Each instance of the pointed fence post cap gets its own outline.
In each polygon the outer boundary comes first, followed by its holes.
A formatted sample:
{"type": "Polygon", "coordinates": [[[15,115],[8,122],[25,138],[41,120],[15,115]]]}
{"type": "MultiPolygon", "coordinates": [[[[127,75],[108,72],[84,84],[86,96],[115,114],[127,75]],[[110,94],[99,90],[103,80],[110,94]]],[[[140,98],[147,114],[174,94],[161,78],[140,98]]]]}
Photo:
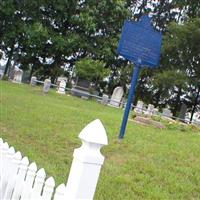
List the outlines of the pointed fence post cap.
{"type": "Polygon", "coordinates": [[[99,144],[104,145],[108,145],[108,140],[106,132],[104,127],[102,123],[98,118],[90,123],[80,132],[79,137],[81,139],[87,142],[99,144]]]}

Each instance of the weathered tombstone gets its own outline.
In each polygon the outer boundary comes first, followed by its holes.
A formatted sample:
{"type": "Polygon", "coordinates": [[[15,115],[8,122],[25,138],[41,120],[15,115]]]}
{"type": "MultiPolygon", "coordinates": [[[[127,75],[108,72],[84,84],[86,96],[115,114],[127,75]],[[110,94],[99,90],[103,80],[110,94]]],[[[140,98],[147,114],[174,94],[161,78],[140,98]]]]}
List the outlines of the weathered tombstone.
{"type": "Polygon", "coordinates": [[[153,115],[158,115],[159,113],[159,112],[158,108],[154,108],[153,111],[153,115]]]}
{"type": "Polygon", "coordinates": [[[107,105],[109,100],[109,96],[105,94],[103,94],[101,102],[101,104],[106,105],[107,105]]]}
{"type": "Polygon", "coordinates": [[[59,86],[61,81],[64,80],[67,84],[68,79],[65,77],[58,77],[56,82],[56,86],[57,84],[59,86]]]}
{"type": "Polygon", "coordinates": [[[33,77],[32,75],[30,83],[31,86],[35,86],[37,82],[36,83],[37,79],[34,75],[33,77]]]}
{"type": "Polygon", "coordinates": [[[72,95],[79,97],[86,96],[84,97],[88,97],[90,94],[89,90],[90,86],[90,82],[86,80],[78,79],[76,82],[75,86],[73,87],[71,91],[72,95]]]}
{"type": "Polygon", "coordinates": [[[124,91],[122,87],[116,87],[114,90],[112,95],[111,98],[109,105],[113,106],[114,107],[119,107],[124,93],[124,91]]]}
{"type": "Polygon", "coordinates": [[[14,75],[13,82],[16,83],[21,83],[23,74],[23,70],[22,70],[17,67],[15,67],[14,71],[14,75]]]}
{"type": "Polygon", "coordinates": [[[197,125],[200,125],[200,112],[195,112],[194,114],[193,121],[192,122],[197,125]]]}
{"type": "Polygon", "coordinates": [[[172,117],[172,113],[171,112],[168,108],[164,108],[162,114],[165,118],[166,117],[171,118],[172,117]]]}
{"type": "Polygon", "coordinates": [[[51,85],[51,80],[49,79],[45,79],[44,83],[43,90],[44,93],[48,93],[49,90],[51,85]]]}
{"type": "Polygon", "coordinates": [[[185,105],[184,102],[181,106],[181,108],[180,112],[179,117],[181,120],[182,121],[184,122],[185,120],[187,109],[186,103],[185,105]]]}
{"type": "Polygon", "coordinates": [[[61,80],[59,84],[59,86],[57,92],[57,93],[61,94],[65,94],[66,82],[65,80],[61,80]]]}
{"type": "Polygon", "coordinates": [[[144,105],[143,101],[138,101],[136,106],[134,110],[137,114],[142,114],[143,110],[143,105],[144,105]]]}
{"type": "Polygon", "coordinates": [[[147,115],[152,116],[153,114],[154,109],[154,105],[150,104],[149,103],[146,113],[147,115]]]}
{"type": "Polygon", "coordinates": [[[3,78],[4,70],[0,69],[0,80],[3,78]]]}

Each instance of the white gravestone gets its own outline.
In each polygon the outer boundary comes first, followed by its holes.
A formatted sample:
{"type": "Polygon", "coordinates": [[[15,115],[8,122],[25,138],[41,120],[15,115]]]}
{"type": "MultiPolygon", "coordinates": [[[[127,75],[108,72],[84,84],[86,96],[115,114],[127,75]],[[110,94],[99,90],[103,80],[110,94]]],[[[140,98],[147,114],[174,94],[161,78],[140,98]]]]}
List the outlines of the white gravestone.
{"type": "Polygon", "coordinates": [[[106,105],[107,105],[109,100],[109,96],[105,94],[103,94],[101,102],[101,104],[106,105]]]}
{"type": "Polygon", "coordinates": [[[145,114],[150,115],[148,116],[152,116],[154,112],[154,105],[150,104],[149,103],[147,110],[145,114]]]}
{"type": "Polygon", "coordinates": [[[30,85],[33,86],[35,86],[37,82],[36,83],[37,79],[34,75],[33,77],[32,75],[30,85]]]}
{"type": "Polygon", "coordinates": [[[59,87],[60,82],[63,80],[65,80],[67,84],[68,79],[65,77],[58,77],[56,83],[59,87]]]}
{"type": "Polygon", "coordinates": [[[192,122],[195,124],[200,125],[200,112],[195,112],[197,113],[194,113],[192,122]]]}
{"type": "Polygon", "coordinates": [[[171,118],[172,117],[172,113],[171,112],[168,108],[164,108],[162,114],[165,118],[166,117],[171,118]]]}
{"type": "Polygon", "coordinates": [[[14,76],[13,81],[15,83],[21,83],[23,74],[23,70],[19,69],[20,68],[15,68],[14,72],[14,76]]]}
{"type": "Polygon", "coordinates": [[[137,114],[142,114],[143,110],[144,103],[142,102],[144,101],[138,101],[136,106],[134,110],[137,114]]]}
{"type": "Polygon", "coordinates": [[[3,78],[4,72],[1,68],[0,71],[0,80],[3,78]]]}
{"type": "Polygon", "coordinates": [[[51,85],[51,80],[49,79],[45,79],[44,83],[43,90],[44,93],[48,93],[49,90],[51,85]]]}
{"type": "Polygon", "coordinates": [[[158,115],[159,113],[159,112],[158,108],[154,108],[153,111],[153,115],[158,115]]]}
{"type": "Polygon", "coordinates": [[[112,96],[111,97],[110,104],[108,104],[115,107],[119,107],[120,104],[123,96],[124,95],[124,91],[122,87],[116,87],[113,92],[112,96]]]}
{"type": "Polygon", "coordinates": [[[59,86],[57,92],[57,93],[61,94],[65,94],[66,82],[65,80],[61,80],[59,84],[59,86]]]}

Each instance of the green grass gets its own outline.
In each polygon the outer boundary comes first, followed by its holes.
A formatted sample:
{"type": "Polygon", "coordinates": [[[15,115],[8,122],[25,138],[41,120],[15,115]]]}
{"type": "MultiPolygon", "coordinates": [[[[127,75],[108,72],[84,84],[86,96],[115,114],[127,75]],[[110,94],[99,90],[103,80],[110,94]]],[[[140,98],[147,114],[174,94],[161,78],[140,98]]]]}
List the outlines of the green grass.
{"type": "Polygon", "coordinates": [[[66,183],[71,164],[73,151],[75,147],[79,147],[81,143],[77,136],[84,126],[98,117],[103,123],[107,131],[109,141],[109,145],[103,148],[102,152],[106,157],[104,165],[101,172],[95,196],[95,200],[164,199],[200,199],[200,130],[192,126],[184,127],[180,125],[169,124],[166,129],[162,130],[151,127],[147,127],[129,122],[127,128],[125,139],[119,144],[117,139],[123,114],[123,110],[104,106],[93,101],[86,101],[75,97],[64,95],[57,95],[53,89],[48,95],[43,95],[40,87],[32,88],[27,85],[20,85],[2,81],[0,83],[1,96],[0,101],[0,125],[1,137],[10,144],[27,156],[31,161],[35,161],[39,166],[44,168],[49,176],[53,176],[56,180],[56,184],[66,183]]]}

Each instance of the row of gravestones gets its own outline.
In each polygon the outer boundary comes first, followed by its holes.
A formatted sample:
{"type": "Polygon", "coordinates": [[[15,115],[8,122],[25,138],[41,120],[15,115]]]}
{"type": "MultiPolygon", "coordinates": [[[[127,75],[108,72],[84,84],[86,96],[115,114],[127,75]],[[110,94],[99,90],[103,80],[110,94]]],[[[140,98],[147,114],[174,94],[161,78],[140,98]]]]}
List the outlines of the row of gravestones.
{"type": "MultiPolygon", "coordinates": [[[[66,80],[64,79],[60,80],[59,81],[57,91],[57,92],[61,94],[65,94],[66,84],[66,80]]],[[[45,79],[44,83],[43,90],[44,93],[48,93],[49,90],[52,84],[51,85],[51,80],[49,79],[45,79]]],[[[34,75],[31,79],[30,84],[31,86],[35,86],[37,82],[37,79],[34,75]]]]}
{"type": "MultiPolygon", "coordinates": [[[[122,87],[116,87],[113,92],[113,93],[110,100],[109,97],[109,96],[105,94],[103,94],[101,101],[102,104],[111,106],[116,107],[124,106],[123,101],[123,99],[124,91],[122,87]]],[[[137,114],[144,114],[149,116],[156,115],[159,113],[157,108],[153,107],[155,106],[151,104],[148,105],[147,110],[142,101],[138,101],[136,106],[134,110],[137,114]]],[[[61,94],[65,94],[66,84],[66,79],[61,77],[58,81],[58,85],[57,92],[61,94]]],[[[21,83],[23,72],[22,70],[18,69],[16,69],[14,74],[13,81],[13,82],[20,83],[21,83]]],[[[44,83],[43,92],[47,94],[51,86],[51,80],[49,79],[45,79],[44,83]]],[[[187,106],[184,104],[182,104],[179,118],[183,120],[185,120],[185,118],[187,110],[187,106]]],[[[162,116],[169,117],[167,118],[172,118],[172,114],[170,110],[168,108],[164,108],[162,114],[162,116]]],[[[37,82],[37,78],[34,76],[32,76],[30,84],[33,86],[35,86],[37,82]]]]}
{"type": "MultiPolygon", "coordinates": [[[[136,106],[134,110],[136,113],[137,114],[144,114],[150,116],[154,115],[158,115],[159,114],[158,109],[153,106],[155,105],[149,104],[147,108],[143,105],[145,104],[141,101],[138,101],[136,106]]],[[[187,106],[183,103],[180,110],[179,118],[180,120],[185,121],[186,117],[187,110],[187,106]]],[[[173,118],[171,117],[173,116],[171,112],[168,108],[164,108],[162,112],[162,116],[169,118],[173,118]]]]}
{"type": "MultiPolygon", "coordinates": [[[[122,100],[124,93],[124,91],[122,87],[116,87],[113,92],[113,93],[110,100],[109,97],[109,96],[105,94],[103,94],[101,102],[104,105],[109,105],[115,107],[120,107],[121,102],[122,104],[122,100]]],[[[61,94],[65,94],[66,84],[66,80],[62,79],[61,79],[58,84],[57,92],[61,94]]],[[[44,93],[48,93],[49,90],[51,86],[51,80],[49,79],[45,79],[44,83],[43,90],[44,93]]],[[[30,84],[33,86],[35,86],[37,82],[37,78],[32,76],[30,84]]]]}
{"type": "MultiPolygon", "coordinates": [[[[155,105],[150,104],[147,106],[147,110],[143,102],[142,101],[138,101],[136,106],[134,110],[136,113],[137,114],[141,115],[142,114],[149,115],[147,116],[157,115],[159,114],[158,109],[153,106],[155,105]]],[[[172,114],[170,110],[168,108],[164,108],[162,112],[162,116],[170,118],[172,118],[172,114]]]]}

